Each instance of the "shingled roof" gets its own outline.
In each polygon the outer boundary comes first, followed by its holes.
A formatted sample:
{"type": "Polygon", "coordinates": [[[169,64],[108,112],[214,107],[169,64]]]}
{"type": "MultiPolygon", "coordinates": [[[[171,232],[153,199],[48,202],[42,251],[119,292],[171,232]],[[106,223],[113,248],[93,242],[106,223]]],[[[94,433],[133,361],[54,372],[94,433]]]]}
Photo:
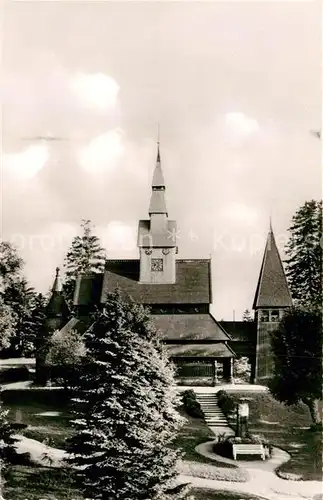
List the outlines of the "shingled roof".
{"type": "Polygon", "coordinates": [[[228,357],[235,357],[235,353],[229,346],[224,343],[217,343],[215,344],[167,344],[166,349],[169,357],[219,357],[223,358],[228,357]]]}
{"type": "Polygon", "coordinates": [[[77,306],[94,306],[100,304],[100,299],[102,291],[103,273],[97,274],[92,273],[86,275],[84,274],[79,276],[76,281],[73,304],[77,306]]]}
{"type": "Polygon", "coordinates": [[[160,314],[158,315],[152,315],[151,317],[156,327],[162,334],[163,340],[168,341],[180,340],[195,341],[199,340],[220,341],[228,341],[230,338],[216,321],[210,314],[160,314]]]}
{"type": "Polygon", "coordinates": [[[65,299],[62,292],[62,285],[59,272],[60,270],[57,266],[56,273],[53,285],[51,290],[52,292],[46,307],[46,314],[48,318],[55,318],[59,317],[63,318],[67,318],[69,314],[69,309],[65,299]]]}
{"type": "Polygon", "coordinates": [[[246,321],[220,321],[219,324],[231,338],[234,341],[255,341],[256,334],[257,332],[256,328],[256,324],[254,321],[250,322],[246,321]]]}
{"type": "Polygon", "coordinates": [[[262,307],[289,307],[292,305],[292,301],[282,263],[276,244],[272,229],[270,229],[268,236],[260,273],[253,305],[253,310],[262,307]]]}
{"type": "MultiPolygon", "coordinates": [[[[176,260],[176,283],[172,284],[148,284],[139,282],[139,260],[107,260],[102,287],[101,303],[105,303],[108,293],[112,292],[118,288],[125,298],[131,298],[136,302],[147,305],[158,304],[207,304],[211,303],[211,290],[210,259],[205,259],[201,260],[176,260]]],[[[81,281],[75,303],[78,305],[87,304],[86,289],[83,289],[82,280],[81,281]]]]}

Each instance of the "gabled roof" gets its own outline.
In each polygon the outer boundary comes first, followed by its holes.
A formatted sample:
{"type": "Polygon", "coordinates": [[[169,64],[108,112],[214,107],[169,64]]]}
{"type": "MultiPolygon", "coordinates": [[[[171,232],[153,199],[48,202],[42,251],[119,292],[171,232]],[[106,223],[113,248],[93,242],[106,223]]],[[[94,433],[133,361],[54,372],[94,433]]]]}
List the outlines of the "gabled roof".
{"type": "Polygon", "coordinates": [[[216,321],[210,314],[160,314],[158,315],[151,315],[151,317],[155,326],[161,333],[163,340],[168,341],[180,340],[195,341],[203,340],[216,341],[229,341],[230,338],[216,321]]]}
{"type": "Polygon", "coordinates": [[[288,307],[292,306],[292,301],[282,263],[272,229],[271,227],[268,236],[260,273],[253,305],[253,309],[264,307],[288,307]]]}
{"type": "Polygon", "coordinates": [[[172,284],[139,283],[139,272],[140,260],[123,260],[119,261],[111,260],[106,262],[106,268],[102,288],[101,303],[105,302],[108,293],[113,291],[118,288],[125,297],[130,297],[136,302],[147,305],[152,304],[195,304],[202,303],[207,304],[211,302],[210,297],[211,288],[210,283],[211,278],[210,273],[210,259],[203,260],[176,260],[176,282],[172,284]]]}
{"type": "Polygon", "coordinates": [[[165,232],[161,233],[154,233],[150,231],[150,220],[139,220],[138,237],[138,247],[161,247],[165,248],[170,247],[176,247],[177,231],[177,225],[176,221],[172,220],[166,220],[167,228],[165,232]]]}
{"type": "Polygon", "coordinates": [[[214,344],[166,344],[166,349],[169,357],[220,357],[222,358],[235,357],[235,353],[229,346],[224,343],[218,343],[214,344]]]}

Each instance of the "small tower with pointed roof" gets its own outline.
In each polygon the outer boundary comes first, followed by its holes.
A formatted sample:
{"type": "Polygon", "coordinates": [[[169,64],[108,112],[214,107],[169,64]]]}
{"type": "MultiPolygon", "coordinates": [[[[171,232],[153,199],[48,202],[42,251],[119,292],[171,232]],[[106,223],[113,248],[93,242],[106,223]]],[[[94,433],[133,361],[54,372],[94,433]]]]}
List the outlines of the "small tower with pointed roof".
{"type": "Polygon", "coordinates": [[[261,268],[257,286],[253,306],[257,328],[256,360],[255,365],[255,381],[264,381],[272,375],[272,364],[271,343],[270,338],[271,334],[276,328],[285,311],[292,306],[292,301],[283,266],[276,243],[270,220],[270,226],[261,268]]]}
{"type": "Polygon", "coordinates": [[[175,283],[176,279],[177,228],[176,222],[168,219],[168,213],[166,205],[165,192],[165,183],[161,165],[160,147],[158,141],[157,146],[157,159],[152,181],[152,189],[149,210],[149,220],[140,220],[138,231],[138,244],[140,255],[140,283],[153,283],[158,284],[175,283]]]}
{"type": "Polygon", "coordinates": [[[62,284],[60,274],[60,270],[57,266],[55,277],[51,291],[51,295],[46,307],[47,327],[49,333],[54,331],[59,330],[66,324],[69,314],[69,309],[66,302],[62,292],[62,284]]]}

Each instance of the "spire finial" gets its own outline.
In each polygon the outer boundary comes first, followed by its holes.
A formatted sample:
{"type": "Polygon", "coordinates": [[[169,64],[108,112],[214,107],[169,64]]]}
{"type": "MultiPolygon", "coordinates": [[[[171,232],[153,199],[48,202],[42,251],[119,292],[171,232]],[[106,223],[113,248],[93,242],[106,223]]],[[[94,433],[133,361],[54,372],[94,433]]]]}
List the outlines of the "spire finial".
{"type": "Polygon", "coordinates": [[[56,267],[56,277],[58,277],[60,272],[60,268],[58,267],[56,267]]]}
{"type": "Polygon", "coordinates": [[[157,162],[160,162],[160,127],[158,122],[157,137],[157,162]]]}
{"type": "Polygon", "coordinates": [[[270,233],[273,233],[272,222],[272,217],[270,214],[269,221],[269,229],[270,233]]]}

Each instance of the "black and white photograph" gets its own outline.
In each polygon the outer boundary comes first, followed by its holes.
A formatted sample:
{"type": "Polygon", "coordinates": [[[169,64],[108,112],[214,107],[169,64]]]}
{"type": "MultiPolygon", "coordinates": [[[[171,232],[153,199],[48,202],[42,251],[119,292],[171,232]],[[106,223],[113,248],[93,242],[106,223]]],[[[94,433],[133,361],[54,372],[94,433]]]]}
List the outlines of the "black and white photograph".
{"type": "Polygon", "coordinates": [[[322,500],[322,248],[322,92],[323,2],[316,0],[1,0],[0,5],[1,132],[0,219],[0,500],[322,500]]]}

